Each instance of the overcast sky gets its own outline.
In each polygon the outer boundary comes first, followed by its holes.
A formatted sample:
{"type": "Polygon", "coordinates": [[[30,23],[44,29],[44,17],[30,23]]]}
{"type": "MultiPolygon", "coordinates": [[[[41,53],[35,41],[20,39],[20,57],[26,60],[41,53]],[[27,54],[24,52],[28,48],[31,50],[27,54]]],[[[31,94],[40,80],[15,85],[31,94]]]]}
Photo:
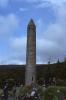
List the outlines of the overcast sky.
{"type": "Polygon", "coordinates": [[[37,31],[36,30],[37,39],[36,37],[37,48],[36,46],[37,56],[36,54],[37,58],[36,61],[39,65],[39,63],[43,64],[44,63],[48,63],[49,58],[51,63],[56,62],[58,62],[57,61],[59,57],[60,61],[64,61],[63,60],[66,56],[66,0],[0,0],[0,64],[25,64],[26,62],[26,48],[27,30],[27,26],[29,22],[30,19],[32,18],[34,21],[35,22],[37,31]]]}

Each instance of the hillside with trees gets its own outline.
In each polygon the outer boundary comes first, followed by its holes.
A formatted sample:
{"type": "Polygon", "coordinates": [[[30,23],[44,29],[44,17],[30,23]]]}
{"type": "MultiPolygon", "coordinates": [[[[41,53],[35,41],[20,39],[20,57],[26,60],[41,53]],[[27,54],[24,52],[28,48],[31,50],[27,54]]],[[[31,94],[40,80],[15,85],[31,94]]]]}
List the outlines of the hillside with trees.
{"type": "MultiPolygon", "coordinates": [[[[37,82],[41,84],[42,83],[43,85],[43,81],[45,80],[45,78],[51,77],[55,77],[58,81],[58,79],[61,80],[66,81],[66,62],[60,62],[62,63],[58,62],[60,63],[50,64],[40,64],[36,65],[36,74],[37,82]]],[[[0,85],[2,81],[6,79],[13,79],[17,81],[19,81],[24,84],[25,82],[25,65],[0,65],[0,85]]]]}

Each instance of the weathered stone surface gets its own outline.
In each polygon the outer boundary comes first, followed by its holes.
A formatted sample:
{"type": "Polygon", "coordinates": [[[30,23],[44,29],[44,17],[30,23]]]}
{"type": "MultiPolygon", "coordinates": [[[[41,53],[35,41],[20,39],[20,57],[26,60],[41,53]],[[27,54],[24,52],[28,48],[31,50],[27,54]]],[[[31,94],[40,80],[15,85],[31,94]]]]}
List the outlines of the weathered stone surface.
{"type": "Polygon", "coordinates": [[[29,85],[36,82],[36,27],[33,21],[34,20],[30,20],[30,21],[27,28],[27,45],[26,58],[26,65],[25,78],[25,85],[29,85]]]}

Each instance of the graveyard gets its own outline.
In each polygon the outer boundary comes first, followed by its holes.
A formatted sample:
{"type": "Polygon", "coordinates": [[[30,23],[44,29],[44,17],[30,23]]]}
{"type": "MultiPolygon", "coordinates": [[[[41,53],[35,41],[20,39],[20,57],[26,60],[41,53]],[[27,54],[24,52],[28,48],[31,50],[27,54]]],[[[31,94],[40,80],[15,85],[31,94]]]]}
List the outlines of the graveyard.
{"type": "MultiPolygon", "coordinates": [[[[37,72],[36,70],[37,74],[37,85],[38,93],[41,99],[42,100],[49,100],[47,99],[52,100],[65,100],[66,98],[66,84],[65,75],[66,77],[65,69],[66,63],[65,61],[63,62],[58,62],[55,64],[39,65],[41,66],[37,65],[37,72]],[[47,87],[45,87],[44,80],[45,79],[47,79],[46,84],[48,83],[47,81],[51,78],[52,80],[54,76],[56,78],[55,81],[57,82],[53,83],[51,79],[51,82],[47,87]],[[49,66],[49,70],[48,68],[49,66]]],[[[14,80],[16,80],[16,83],[21,82],[19,83],[24,85],[23,86],[20,91],[20,93],[19,93],[21,97],[25,95],[28,91],[30,93],[32,89],[30,86],[27,86],[26,88],[25,83],[24,76],[25,78],[24,74],[25,76],[25,65],[21,67],[21,65],[20,65],[13,67],[13,64],[12,66],[10,65],[9,67],[9,65],[4,68],[3,64],[0,68],[1,68],[0,71],[0,89],[1,87],[0,92],[0,97],[4,96],[3,95],[2,85],[3,85],[2,81],[5,79],[8,80],[9,88],[8,92],[9,98],[8,100],[14,99],[13,98],[13,90],[12,90],[13,88],[14,80]]]]}
{"type": "MultiPolygon", "coordinates": [[[[47,88],[46,88],[43,86],[39,86],[37,87],[38,89],[38,95],[40,96],[40,100],[66,100],[66,87],[64,86],[65,87],[55,86],[50,86],[47,88]]],[[[21,98],[27,93],[31,94],[30,93],[31,91],[31,87],[29,86],[27,87],[22,87],[20,91],[19,96],[21,96],[21,98]]],[[[8,95],[9,99],[8,97],[8,100],[13,100],[14,99],[13,92],[12,90],[9,90],[8,95]]],[[[3,94],[3,92],[0,88],[0,98],[2,98],[3,94]]],[[[17,99],[20,100],[24,100],[22,99],[17,99]]]]}

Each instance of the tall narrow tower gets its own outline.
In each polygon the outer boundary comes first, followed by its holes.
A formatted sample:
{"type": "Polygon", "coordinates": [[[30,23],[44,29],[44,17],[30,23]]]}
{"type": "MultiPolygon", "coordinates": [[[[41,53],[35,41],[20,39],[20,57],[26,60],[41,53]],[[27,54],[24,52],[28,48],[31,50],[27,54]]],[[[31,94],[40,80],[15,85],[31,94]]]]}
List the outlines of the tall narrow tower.
{"type": "Polygon", "coordinates": [[[36,82],[36,27],[33,20],[31,19],[27,27],[27,45],[26,58],[26,65],[25,78],[25,85],[31,85],[31,84],[36,82]]]}

